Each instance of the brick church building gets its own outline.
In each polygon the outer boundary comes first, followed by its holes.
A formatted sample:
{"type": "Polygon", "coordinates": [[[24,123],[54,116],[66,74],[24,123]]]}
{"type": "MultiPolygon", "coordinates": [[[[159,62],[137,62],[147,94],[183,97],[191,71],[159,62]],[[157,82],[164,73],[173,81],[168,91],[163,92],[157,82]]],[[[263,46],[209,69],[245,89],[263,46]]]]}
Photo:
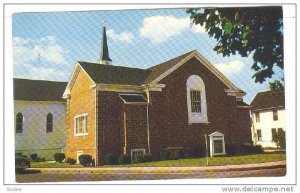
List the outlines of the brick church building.
{"type": "Polygon", "coordinates": [[[117,157],[121,154],[129,154],[133,160],[135,155],[146,154],[151,154],[155,160],[159,159],[161,150],[171,150],[175,152],[179,150],[187,151],[191,149],[198,149],[203,152],[207,144],[211,156],[226,154],[225,144],[242,144],[251,142],[249,106],[242,100],[246,93],[238,88],[232,83],[205,58],[196,50],[189,52],[147,69],[142,69],[118,66],[113,65],[109,55],[105,26],[103,27],[102,46],[99,62],[95,63],[77,61],[63,96],[66,100],[67,135],[66,140],[66,157],[77,159],[82,154],[88,154],[92,156],[97,166],[104,164],[105,154],[114,153],[117,157]]]}

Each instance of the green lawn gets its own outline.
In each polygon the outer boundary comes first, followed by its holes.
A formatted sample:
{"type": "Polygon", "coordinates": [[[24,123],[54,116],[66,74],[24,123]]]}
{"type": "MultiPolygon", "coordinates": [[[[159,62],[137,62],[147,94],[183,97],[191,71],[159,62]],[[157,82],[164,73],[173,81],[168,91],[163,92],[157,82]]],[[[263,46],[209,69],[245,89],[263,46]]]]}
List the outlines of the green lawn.
{"type": "Polygon", "coordinates": [[[31,168],[72,168],[76,167],[74,168],[83,167],[79,164],[71,165],[67,163],[57,163],[41,162],[31,162],[31,168]]]}
{"type": "MultiPolygon", "coordinates": [[[[243,164],[258,163],[276,161],[281,161],[286,159],[286,155],[283,153],[266,153],[262,154],[259,154],[239,156],[235,156],[217,157],[209,158],[209,166],[226,165],[232,165],[243,164]]],[[[174,160],[160,161],[141,163],[136,164],[120,165],[106,165],[101,167],[185,167],[202,166],[206,166],[206,158],[195,158],[193,159],[184,159],[174,160]]],[[[31,168],[64,168],[79,167],[83,166],[76,164],[72,165],[65,163],[58,163],[38,162],[31,162],[31,168]]]]}
{"type": "MultiPolygon", "coordinates": [[[[246,155],[242,156],[235,156],[217,157],[209,158],[209,166],[230,165],[248,164],[255,163],[261,163],[266,162],[279,161],[286,160],[286,155],[282,153],[272,154],[268,154],[263,154],[246,155]]],[[[193,159],[183,159],[175,160],[159,161],[142,163],[123,165],[114,165],[113,167],[121,167],[119,166],[126,167],[187,167],[202,166],[206,166],[206,158],[195,158],[193,159]]],[[[102,166],[105,167],[110,167],[112,166],[102,166]]]]}

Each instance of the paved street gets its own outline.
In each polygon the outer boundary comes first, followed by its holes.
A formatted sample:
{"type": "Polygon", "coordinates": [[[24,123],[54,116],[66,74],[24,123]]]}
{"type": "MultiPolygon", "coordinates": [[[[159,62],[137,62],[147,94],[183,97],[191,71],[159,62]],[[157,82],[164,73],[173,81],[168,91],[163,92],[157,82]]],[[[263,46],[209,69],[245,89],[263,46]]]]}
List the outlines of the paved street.
{"type": "Polygon", "coordinates": [[[241,171],[234,171],[214,172],[192,173],[166,173],[162,174],[148,173],[149,174],[143,173],[144,174],[138,173],[112,173],[98,174],[100,173],[94,174],[82,174],[78,173],[74,174],[70,173],[59,174],[55,173],[43,173],[33,172],[25,174],[20,174],[16,175],[16,181],[21,183],[36,182],[58,182],[62,181],[66,182],[77,181],[100,181],[123,180],[147,180],[170,179],[187,179],[210,178],[221,178],[252,177],[275,176],[283,176],[287,173],[285,168],[277,168],[275,169],[264,169],[241,171]]]}

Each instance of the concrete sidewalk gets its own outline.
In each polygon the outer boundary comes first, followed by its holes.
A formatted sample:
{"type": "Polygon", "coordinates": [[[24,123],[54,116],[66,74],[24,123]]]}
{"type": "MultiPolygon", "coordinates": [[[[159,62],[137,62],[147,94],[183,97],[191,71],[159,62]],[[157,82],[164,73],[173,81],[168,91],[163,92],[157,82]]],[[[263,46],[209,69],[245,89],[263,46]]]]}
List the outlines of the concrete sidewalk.
{"type": "Polygon", "coordinates": [[[72,173],[93,174],[131,174],[135,173],[146,174],[155,174],[178,173],[193,173],[214,172],[237,171],[254,170],[263,169],[286,168],[286,161],[277,161],[275,162],[258,163],[252,164],[237,165],[215,166],[191,167],[115,167],[107,168],[99,167],[77,168],[29,168],[26,170],[32,171],[36,171],[38,170],[43,173],[59,173],[63,174],[67,173],[68,174],[72,173]]]}

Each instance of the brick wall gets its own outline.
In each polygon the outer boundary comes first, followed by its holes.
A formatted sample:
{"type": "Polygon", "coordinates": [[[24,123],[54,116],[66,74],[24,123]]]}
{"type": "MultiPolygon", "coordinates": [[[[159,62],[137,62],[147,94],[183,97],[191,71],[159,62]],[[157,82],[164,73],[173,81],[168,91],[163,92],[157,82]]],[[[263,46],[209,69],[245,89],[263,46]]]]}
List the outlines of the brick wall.
{"type": "Polygon", "coordinates": [[[120,132],[122,131],[123,125],[122,121],[123,117],[122,108],[123,102],[119,97],[119,93],[116,92],[98,91],[98,128],[99,152],[100,164],[104,164],[105,155],[108,153],[114,153],[117,157],[121,153],[122,149],[121,148],[121,143],[120,132]]]}
{"type": "Polygon", "coordinates": [[[67,120],[67,130],[66,153],[66,157],[70,157],[76,159],[77,153],[78,150],[82,150],[84,154],[88,154],[95,158],[95,107],[95,92],[91,87],[92,82],[86,74],[81,69],[71,91],[71,97],[68,103],[67,120]],[[82,136],[74,136],[74,117],[84,113],[88,113],[88,135],[82,136]]]}
{"type": "MultiPolygon", "coordinates": [[[[151,94],[152,102],[150,108],[150,116],[151,148],[153,156],[157,159],[159,156],[159,151],[164,148],[169,147],[182,147],[186,148],[193,147],[201,147],[205,146],[204,135],[206,131],[209,135],[215,131],[224,132],[226,143],[230,143],[235,141],[240,142],[244,141],[245,137],[242,129],[246,129],[245,127],[240,128],[239,132],[235,132],[237,122],[243,120],[242,116],[246,116],[245,123],[248,117],[245,114],[241,115],[239,121],[237,118],[236,100],[234,96],[227,96],[224,90],[229,88],[203,65],[197,59],[193,58],[159,82],[166,85],[162,92],[152,92],[151,94]],[[205,83],[208,119],[209,123],[188,124],[188,117],[186,89],[186,81],[190,75],[197,75],[201,77],[205,83]]],[[[238,125],[241,126],[243,122],[238,125]]]]}
{"type": "Polygon", "coordinates": [[[147,128],[146,105],[125,105],[118,95],[120,94],[116,92],[98,91],[98,112],[99,148],[99,156],[100,160],[99,165],[104,164],[105,156],[108,153],[113,153],[117,156],[123,153],[123,149],[125,145],[124,132],[125,125],[124,122],[126,116],[126,142],[127,146],[126,153],[130,155],[131,149],[138,148],[145,148],[147,151],[147,128]]]}
{"type": "Polygon", "coordinates": [[[240,133],[241,137],[237,138],[237,143],[241,144],[244,143],[252,143],[251,128],[251,123],[249,111],[249,108],[237,108],[237,123],[235,129],[235,133],[240,133]]]}
{"type": "Polygon", "coordinates": [[[129,154],[131,153],[131,149],[145,149],[147,153],[148,152],[147,121],[147,105],[128,105],[128,104],[123,106],[126,113],[126,124],[127,144],[127,152],[125,153],[129,154]]]}
{"type": "MultiPolygon", "coordinates": [[[[159,82],[166,85],[162,92],[151,92],[151,102],[149,108],[150,139],[151,153],[155,159],[159,159],[159,151],[168,147],[201,148],[205,147],[204,133],[210,134],[216,131],[224,133],[226,143],[243,143],[251,140],[250,121],[249,115],[246,110],[236,108],[236,97],[227,95],[224,90],[228,88],[224,83],[196,59],[193,58],[159,82]],[[208,119],[209,123],[188,124],[188,116],[186,90],[186,81],[190,75],[197,75],[201,77],[205,84],[208,119]]],[[[112,152],[118,157],[123,151],[124,143],[124,133],[125,121],[124,112],[126,115],[126,133],[127,153],[129,154],[131,149],[138,148],[144,148],[148,151],[147,134],[147,105],[125,105],[117,92],[98,91],[97,98],[97,109],[98,115],[97,119],[98,129],[98,163],[103,165],[106,154],[112,152]]],[[[95,111],[95,92],[91,88],[91,81],[81,70],[72,91],[68,110],[67,156],[76,158],[76,150],[82,150],[86,153],[95,156],[95,121],[94,117],[95,111]],[[78,114],[89,112],[89,135],[80,137],[74,137],[74,116],[78,114]]]]}

